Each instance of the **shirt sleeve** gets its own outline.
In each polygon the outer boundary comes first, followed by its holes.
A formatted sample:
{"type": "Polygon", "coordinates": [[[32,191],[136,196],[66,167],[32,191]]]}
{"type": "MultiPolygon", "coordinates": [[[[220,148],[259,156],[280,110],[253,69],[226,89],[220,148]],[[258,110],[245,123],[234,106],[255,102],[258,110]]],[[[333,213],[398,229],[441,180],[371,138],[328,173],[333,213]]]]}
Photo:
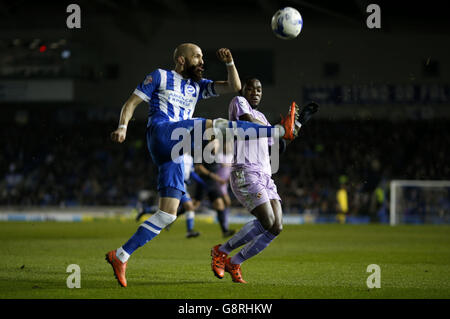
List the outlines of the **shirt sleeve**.
{"type": "Polygon", "coordinates": [[[246,99],[241,97],[237,97],[236,99],[235,106],[235,113],[236,119],[239,119],[239,117],[245,114],[252,114],[251,109],[251,107],[246,99]]]}
{"type": "Polygon", "coordinates": [[[143,82],[140,83],[136,88],[133,93],[138,96],[142,99],[147,102],[149,102],[154,91],[159,88],[161,78],[159,69],[158,69],[147,75],[143,82]]]}
{"type": "Polygon", "coordinates": [[[206,79],[202,79],[199,83],[200,90],[199,95],[199,99],[207,99],[207,98],[219,96],[216,92],[214,87],[214,83],[212,80],[206,79]]]}
{"type": "Polygon", "coordinates": [[[244,114],[251,114],[250,108],[251,108],[246,99],[242,97],[238,96],[235,96],[231,101],[229,107],[229,120],[239,120],[239,116],[243,115],[244,114]]]}

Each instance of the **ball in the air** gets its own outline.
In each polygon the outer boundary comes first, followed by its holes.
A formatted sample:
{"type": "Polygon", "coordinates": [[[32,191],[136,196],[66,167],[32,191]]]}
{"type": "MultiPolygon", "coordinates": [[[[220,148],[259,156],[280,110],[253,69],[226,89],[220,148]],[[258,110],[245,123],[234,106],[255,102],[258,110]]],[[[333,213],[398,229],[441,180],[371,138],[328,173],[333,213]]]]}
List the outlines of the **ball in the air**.
{"type": "Polygon", "coordinates": [[[290,7],[286,7],[279,10],[274,14],[272,18],[271,25],[272,29],[276,36],[282,39],[287,40],[296,38],[300,33],[302,29],[303,23],[302,17],[298,10],[294,8],[290,7]]]}

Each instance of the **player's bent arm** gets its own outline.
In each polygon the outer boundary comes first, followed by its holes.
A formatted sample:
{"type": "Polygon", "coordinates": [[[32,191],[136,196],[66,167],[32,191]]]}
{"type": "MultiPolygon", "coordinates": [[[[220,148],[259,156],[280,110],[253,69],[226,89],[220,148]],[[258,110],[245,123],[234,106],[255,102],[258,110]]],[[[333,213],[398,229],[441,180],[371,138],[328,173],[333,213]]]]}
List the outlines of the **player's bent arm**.
{"type": "Polygon", "coordinates": [[[111,139],[115,142],[121,143],[125,140],[128,123],[132,117],[136,108],[143,100],[138,95],[132,94],[128,99],[123,106],[121,110],[119,122],[119,127],[115,131],[111,133],[111,139]]]}
{"type": "Polygon", "coordinates": [[[128,99],[123,106],[121,112],[120,116],[119,125],[128,125],[128,123],[132,117],[137,106],[144,100],[137,95],[133,93],[128,99]]]}
{"type": "Polygon", "coordinates": [[[235,66],[232,55],[229,49],[222,48],[217,51],[217,55],[220,61],[226,63],[227,71],[227,81],[215,81],[214,86],[216,93],[220,95],[222,94],[239,92],[241,89],[241,83],[238,72],[235,66]]]}
{"type": "Polygon", "coordinates": [[[214,88],[217,94],[219,95],[231,93],[235,93],[240,91],[241,87],[241,84],[239,79],[239,83],[231,83],[228,81],[215,81],[214,84],[214,88]]]}
{"type": "Polygon", "coordinates": [[[266,125],[266,124],[260,121],[255,118],[250,114],[247,113],[240,116],[239,115],[239,120],[244,121],[246,121],[256,123],[262,125],[266,125]]]}

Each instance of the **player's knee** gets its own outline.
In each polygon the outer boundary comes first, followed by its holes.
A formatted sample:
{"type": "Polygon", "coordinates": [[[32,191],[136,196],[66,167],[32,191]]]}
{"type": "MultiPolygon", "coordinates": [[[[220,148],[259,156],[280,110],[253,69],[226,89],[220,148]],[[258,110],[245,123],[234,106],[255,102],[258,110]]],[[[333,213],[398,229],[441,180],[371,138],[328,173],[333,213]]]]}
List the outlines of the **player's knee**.
{"type": "Polygon", "coordinates": [[[215,210],[219,210],[221,211],[225,209],[225,206],[223,201],[219,198],[214,201],[213,202],[213,207],[215,210]]]}
{"type": "Polygon", "coordinates": [[[264,229],[267,230],[271,230],[274,225],[275,219],[273,215],[267,214],[260,218],[259,221],[264,229]]]}
{"type": "Polygon", "coordinates": [[[283,225],[280,223],[274,223],[274,224],[270,230],[270,231],[273,235],[277,236],[281,233],[283,229],[283,225]]]}
{"type": "Polygon", "coordinates": [[[188,201],[183,204],[183,208],[187,211],[191,211],[195,210],[192,201],[188,201]]]}

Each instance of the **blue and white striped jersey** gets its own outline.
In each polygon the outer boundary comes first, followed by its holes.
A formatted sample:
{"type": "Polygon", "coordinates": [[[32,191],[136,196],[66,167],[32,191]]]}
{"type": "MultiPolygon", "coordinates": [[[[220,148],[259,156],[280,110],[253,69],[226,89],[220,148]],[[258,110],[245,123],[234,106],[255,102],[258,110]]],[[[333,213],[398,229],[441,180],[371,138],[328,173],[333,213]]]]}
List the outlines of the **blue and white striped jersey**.
{"type": "Polygon", "coordinates": [[[134,92],[138,96],[145,101],[149,103],[149,118],[147,126],[154,122],[165,121],[170,121],[175,122],[192,118],[197,100],[218,96],[214,89],[213,81],[208,79],[203,79],[196,83],[191,79],[185,79],[179,74],[173,70],[156,69],[146,77],[144,81],[138,85],[134,92]]]}

